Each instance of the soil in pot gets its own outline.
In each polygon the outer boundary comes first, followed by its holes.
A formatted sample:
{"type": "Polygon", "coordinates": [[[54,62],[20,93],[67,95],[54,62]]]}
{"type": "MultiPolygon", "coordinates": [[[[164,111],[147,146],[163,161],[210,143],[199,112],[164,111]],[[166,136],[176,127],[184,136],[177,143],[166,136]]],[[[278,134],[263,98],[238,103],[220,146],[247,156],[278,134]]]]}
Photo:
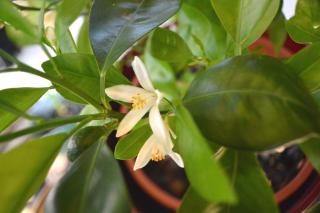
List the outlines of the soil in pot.
{"type": "MultiPolygon", "coordinates": [[[[287,148],[280,152],[272,152],[262,153],[257,156],[269,180],[274,191],[276,192],[289,183],[298,173],[301,169],[305,158],[303,153],[301,151],[297,146],[292,146],[287,148]]],[[[175,163],[169,159],[164,161],[157,163],[150,162],[143,170],[146,175],[162,189],[178,198],[182,198],[183,195],[189,185],[185,175],[184,170],[175,165],[175,163]]]]}

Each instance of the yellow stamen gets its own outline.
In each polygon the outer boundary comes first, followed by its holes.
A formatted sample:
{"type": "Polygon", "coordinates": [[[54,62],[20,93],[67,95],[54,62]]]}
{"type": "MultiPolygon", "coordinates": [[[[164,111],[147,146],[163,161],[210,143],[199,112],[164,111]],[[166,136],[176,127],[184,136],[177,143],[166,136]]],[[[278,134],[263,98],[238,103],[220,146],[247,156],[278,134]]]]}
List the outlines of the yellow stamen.
{"type": "Polygon", "coordinates": [[[162,153],[161,153],[159,149],[157,149],[152,153],[151,160],[157,162],[165,159],[165,155],[162,153]]]}
{"type": "Polygon", "coordinates": [[[142,109],[146,106],[147,102],[147,99],[142,97],[140,94],[138,94],[132,97],[132,109],[134,110],[138,110],[142,109]]]}

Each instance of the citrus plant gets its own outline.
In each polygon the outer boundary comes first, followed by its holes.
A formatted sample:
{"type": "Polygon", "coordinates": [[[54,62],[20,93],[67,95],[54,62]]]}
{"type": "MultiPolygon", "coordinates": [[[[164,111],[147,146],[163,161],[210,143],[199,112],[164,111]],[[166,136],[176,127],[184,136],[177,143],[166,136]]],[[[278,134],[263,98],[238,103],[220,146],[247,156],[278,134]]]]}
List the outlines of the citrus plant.
{"type": "Polygon", "coordinates": [[[63,144],[68,143],[68,155],[71,163],[66,173],[50,193],[46,202],[46,212],[130,212],[130,198],[117,161],[136,158],[134,170],[141,169],[151,161],[157,162],[168,158],[184,169],[190,184],[178,212],[257,212],[275,213],[279,211],[269,184],[256,158],[257,152],[298,143],[315,168],[320,171],[320,134],[319,100],[320,76],[320,4],[319,0],[298,0],[295,17],[287,21],[282,17],[280,0],[70,0],[30,0],[20,1],[0,0],[0,17],[1,25],[11,40],[20,46],[38,44],[49,59],[42,64],[42,70],[30,66],[7,52],[0,46],[1,59],[11,62],[14,66],[1,68],[0,73],[13,72],[25,72],[49,80],[53,86],[45,88],[11,88],[0,91],[0,143],[7,143],[16,138],[72,124],[72,128],[56,134],[38,136],[7,152],[0,154],[0,212],[20,212],[30,197],[37,192],[44,181],[48,171],[63,144]],[[67,100],[84,107],[80,115],[50,119],[35,117],[27,111],[49,90],[55,90],[67,100]],[[287,33],[298,43],[309,44],[306,48],[287,59],[265,56],[248,51],[248,47],[267,31],[276,51],[280,51],[287,33]],[[33,126],[10,132],[7,128],[19,118],[32,120],[33,126]],[[83,21],[77,41],[70,31],[70,25],[81,16],[83,21]],[[129,79],[123,75],[124,64],[132,64],[135,79],[129,79]],[[116,132],[117,143],[114,152],[107,146],[106,139],[113,137],[112,132],[116,132]]]}

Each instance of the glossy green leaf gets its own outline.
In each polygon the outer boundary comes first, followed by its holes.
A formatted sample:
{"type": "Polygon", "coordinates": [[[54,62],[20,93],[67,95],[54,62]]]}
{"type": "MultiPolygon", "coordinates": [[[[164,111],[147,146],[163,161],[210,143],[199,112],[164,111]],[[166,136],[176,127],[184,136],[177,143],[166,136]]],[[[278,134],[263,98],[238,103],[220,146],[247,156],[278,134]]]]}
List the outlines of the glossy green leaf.
{"type": "Polygon", "coordinates": [[[320,139],[316,138],[312,139],[311,139],[306,142],[299,145],[300,147],[303,151],[307,157],[308,159],[312,164],[315,169],[320,173],[320,139]]]}
{"type": "Polygon", "coordinates": [[[296,7],[295,16],[290,19],[287,23],[286,27],[289,34],[294,41],[300,43],[306,43],[320,41],[320,13],[319,15],[320,7],[320,0],[299,0],[296,7]]]}
{"type": "Polygon", "coordinates": [[[165,94],[165,97],[172,101],[177,100],[180,98],[180,94],[176,84],[175,72],[169,63],[165,61],[160,60],[152,56],[150,48],[150,41],[151,43],[150,37],[147,42],[147,47],[145,48],[144,55],[144,62],[147,69],[150,77],[155,87],[165,94]]]}
{"type": "Polygon", "coordinates": [[[75,49],[77,49],[71,34],[69,30],[69,26],[73,23],[80,14],[83,9],[90,1],[88,0],[64,0],[58,8],[57,11],[57,17],[55,23],[55,29],[57,44],[58,48],[64,53],[70,53],[78,51],[75,49]]]}
{"type": "Polygon", "coordinates": [[[236,192],[238,199],[238,203],[234,205],[227,205],[223,204],[219,205],[207,202],[200,197],[192,188],[188,190],[183,200],[183,202],[178,213],[184,213],[201,212],[205,213],[214,212],[219,212],[238,213],[242,212],[249,213],[255,213],[258,208],[260,213],[275,213],[279,212],[277,205],[274,199],[274,194],[262,169],[253,153],[232,151],[228,149],[220,161],[221,165],[225,168],[229,176],[233,181],[233,186],[236,192]]]}
{"type": "Polygon", "coordinates": [[[203,134],[210,140],[222,145],[238,149],[251,150],[255,151],[269,149],[288,142],[299,139],[303,139],[311,134],[319,131],[320,124],[318,119],[319,113],[315,102],[301,81],[291,69],[279,60],[265,56],[240,56],[229,59],[205,72],[201,73],[196,77],[184,99],[184,104],[190,111],[203,134]]]}
{"type": "Polygon", "coordinates": [[[296,73],[300,75],[300,76],[303,80],[305,84],[311,91],[311,92],[315,92],[319,90],[320,88],[320,76],[319,72],[320,66],[320,43],[315,43],[305,48],[299,52],[289,59],[287,63],[289,64],[296,73]]]}
{"type": "MultiPolygon", "coordinates": [[[[52,61],[47,61],[42,64],[42,66],[46,73],[57,76],[61,77],[71,83],[79,89],[85,93],[91,96],[94,100],[100,101],[99,96],[99,68],[93,55],[72,53],[70,54],[65,54],[57,56],[51,59],[55,64],[59,74],[55,69],[51,62],[52,61]]],[[[106,82],[107,88],[116,84],[126,84],[130,83],[123,75],[114,68],[112,68],[107,74],[106,82]]],[[[66,90],[57,86],[57,91],[66,98],[75,102],[80,103],[86,103],[78,97],[66,90]]]]}
{"type": "Polygon", "coordinates": [[[234,203],[236,199],[231,186],[227,178],[219,164],[213,159],[213,155],[206,141],[199,131],[190,114],[183,106],[178,106],[176,113],[177,118],[176,125],[176,129],[178,137],[177,140],[177,145],[184,162],[186,173],[192,187],[205,199],[212,202],[225,202],[234,203]]]}
{"type": "Polygon", "coordinates": [[[224,58],[225,52],[226,34],[220,23],[219,19],[216,16],[209,1],[204,1],[186,0],[183,4],[181,9],[178,14],[178,24],[179,22],[178,32],[184,39],[187,43],[193,54],[194,55],[200,57],[205,57],[211,60],[218,60],[224,58]]]}
{"type": "Polygon", "coordinates": [[[179,0],[143,0],[138,2],[133,0],[105,1],[106,0],[95,0],[91,10],[90,21],[90,36],[92,47],[100,65],[104,64],[106,71],[115,62],[122,53],[134,44],[137,40],[173,16],[179,8],[179,0]]]}
{"type": "Polygon", "coordinates": [[[63,134],[59,134],[32,140],[31,140],[16,148],[6,153],[0,154],[0,164],[1,168],[0,173],[1,189],[0,194],[0,198],[2,205],[0,205],[0,212],[9,213],[20,212],[30,197],[37,192],[43,183],[49,169],[67,136],[63,134]]]}
{"type": "Polygon", "coordinates": [[[99,140],[102,136],[109,135],[114,130],[116,126],[116,122],[111,122],[107,124],[102,126],[89,126],[85,127],[77,132],[71,139],[68,144],[68,152],[67,150],[68,157],[72,162],[76,159],[86,150],[93,144],[99,140]]]}
{"type": "Polygon", "coordinates": [[[287,33],[285,28],[285,24],[286,20],[283,14],[282,15],[281,7],[280,9],[272,22],[269,27],[267,31],[269,36],[269,38],[273,45],[273,49],[274,49],[276,53],[279,53],[282,48],[287,36],[287,33]]]}
{"type": "Polygon", "coordinates": [[[93,145],[88,149],[75,161],[72,164],[59,182],[50,193],[46,202],[46,213],[65,213],[76,212],[81,213],[90,212],[113,213],[126,213],[130,212],[128,199],[124,181],[123,180],[120,169],[111,152],[105,144],[103,139],[93,145]]]}
{"type": "Polygon", "coordinates": [[[145,124],[129,133],[128,135],[120,139],[117,143],[115,150],[114,155],[116,159],[125,160],[131,159],[137,156],[141,148],[148,138],[151,136],[152,132],[150,128],[148,123],[145,124]]]}
{"type": "Polygon", "coordinates": [[[211,0],[213,6],[225,29],[229,33],[236,44],[243,48],[247,47],[262,35],[274,18],[277,13],[280,4],[280,0],[211,0]]]}
{"type": "Polygon", "coordinates": [[[175,69],[178,70],[182,69],[192,58],[193,56],[187,45],[184,41],[178,34],[167,29],[157,28],[152,34],[150,40],[150,46],[151,54],[158,59],[163,60],[172,64],[175,69]]]}
{"type": "Polygon", "coordinates": [[[0,3],[0,21],[1,21],[5,22],[14,27],[18,30],[20,30],[32,37],[37,37],[37,32],[35,26],[32,25],[27,19],[23,17],[20,13],[9,0],[1,0],[0,3]]]}
{"type": "MultiPolygon", "coordinates": [[[[38,101],[41,96],[47,92],[48,88],[16,88],[12,89],[5,89],[0,91],[0,103],[5,104],[23,112],[27,111],[36,101],[38,101]]],[[[7,128],[9,125],[19,118],[19,114],[14,114],[10,112],[3,110],[0,106],[0,132],[7,128]]]]}

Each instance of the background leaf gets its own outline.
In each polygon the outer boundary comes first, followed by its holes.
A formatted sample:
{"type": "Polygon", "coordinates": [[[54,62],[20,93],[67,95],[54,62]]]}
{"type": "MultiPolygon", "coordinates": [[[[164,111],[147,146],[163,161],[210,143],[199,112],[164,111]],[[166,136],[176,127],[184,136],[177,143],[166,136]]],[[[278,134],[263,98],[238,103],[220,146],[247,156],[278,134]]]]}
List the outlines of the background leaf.
{"type": "Polygon", "coordinates": [[[178,32],[187,43],[193,54],[194,55],[200,57],[205,57],[211,60],[219,60],[225,57],[225,52],[226,34],[222,26],[211,5],[209,0],[198,1],[194,0],[186,0],[183,4],[181,9],[178,14],[178,24],[179,22],[178,32]]]}
{"type": "MultiPolygon", "coordinates": [[[[14,88],[12,89],[8,89],[0,90],[0,103],[5,104],[12,107],[17,109],[23,112],[27,111],[33,104],[39,100],[41,96],[45,94],[47,92],[48,88],[14,88]]],[[[0,108],[0,132],[7,128],[9,125],[19,118],[19,114],[14,114],[10,112],[4,110],[0,108]]]]}
{"type": "Polygon", "coordinates": [[[287,61],[287,62],[291,67],[303,80],[305,84],[310,90],[310,91],[314,93],[318,91],[320,88],[320,75],[319,71],[320,67],[320,43],[315,43],[305,48],[296,54],[287,61]]]}
{"type": "Polygon", "coordinates": [[[64,176],[50,193],[46,203],[46,212],[51,213],[57,212],[62,213],[76,212],[80,213],[89,212],[114,213],[114,212],[125,213],[130,212],[128,199],[124,181],[123,180],[120,169],[112,154],[104,143],[104,140],[100,140],[93,145],[80,156],[70,167],[64,176]]]}
{"type": "Polygon", "coordinates": [[[177,100],[180,98],[180,93],[177,87],[176,82],[175,71],[169,63],[165,61],[160,60],[152,56],[150,48],[151,44],[150,36],[149,38],[144,53],[144,62],[152,82],[153,82],[154,86],[162,92],[164,93],[165,97],[172,101],[177,100]]]}
{"type": "Polygon", "coordinates": [[[211,0],[214,8],[223,25],[226,30],[230,35],[235,43],[244,48],[248,46],[261,36],[266,29],[272,21],[276,14],[278,10],[280,4],[280,0],[211,0]]]}
{"type": "Polygon", "coordinates": [[[27,19],[23,17],[20,13],[9,0],[1,0],[0,3],[0,20],[6,22],[14,27],[18,30],[20,30],[32,37],[37,37],[37,34],[36,27],[31,24],[27,19]]]}
{"type": "MultiPolygon", "coordinates": [[[[99,95],[99,68],[93,55],[85,54],[72,53],[70,54],[64,54],[51,58],[56,67],[59,72],[58,74],[55,68],[50,60],[43,63],[42,66],[46,73],[58,76],[62,78],[70,83],[74,85],[85,93],[89,95],[94,99],[100,102],[99,95]]],[[[123,75],[114,68],[113,68],[107,73],[106,82],[107,88],[116,84],[126,84],[131,83],[123,75]]],[[[85,104],[85,102],[68,91],[58,86],[56,86],[57,91],[67,99],[76,102],[85,104]]]]}
{"type": "Polygon", "coordinates": [[[296,75],[289,67],[285,65],[279,60],[265,56],[239,56],[228,60],[210,69],[206,72],[201,73],[196,77],[184,99],[184,103],[191,113],[204,136],[218,144],[238,149],[251,150],[255,151],[269,149],[296,139],[306,136],[315,132],[319,132],[318,107],[301,80],[296,75]]]}
{"type": "Polygon", "coordinates": [[[104,67],[107,69],[114,63],[123,52],[133,45],[136,41],[156,27],[174,15],[179,8],[179,0],[143,0],[138,3],[132,0],[107,1],[103,0],[95,0],[95,1],[91,10],[90,21],[90,36],[92,47],[100,65],[104,64],[104,67]]]}
{"type": "Polygon", "coordinates": [[[44,180],[49,169],[60,149],[60,148],[68,136],[64,134],[60,134],[31,140],[16,148],[6,153],[0,154],[0,177],[1,185],[0,198],[2,205],[0,205],[0,212],[20,212],[28,200],[34,193],[38,191],[44,180]]]}
{"type": "Polygon", "coordinates": [[[191,213],[196,211],[205,213],[208,212],[217,212],[240,213],[238,212],[255,213],[258,208],[261,213],[274,213],[279,212],[277,205],[275,201],[273,192],[267,181],[262,169],[253,153],[245,152],[240,152],[231,150],[227,150],[220,161],[221,165],[226,169],[229,176],[233,180],[233,185],[236,191],[238,199],[238,203],[235,205],[219,205],[207,202],[200,197],[192,188],[188,190],[183,200],[182,206],[180,208],[179,213],[191,213]],[[202,212],[198,210],[202,208],[202,212]]]}
{"type": "Polygon", "coordinates": [[[279,11],[270,25],[267,31],[269,36],[269,38],[273,45],[273,50],[274,48],[275,52],[279,54],[279,53],[282,48],[287,36],[287,33],[285,27],[286,20],[281,10],[282,7],[279,7],[279,11]]]}
{"type": "Polygon", "coordinates": [[[286,27],[289,34],[294,41],[298,43],[306,43],[320,41],[320,13],[319,15],[320,7],[320,2],[317,0],[299,0],[296,6],[295,16],[290,19],[287,23],[286,27]]]}
{"type": "Polygon", "coordinates": [[[58,47],[62,53],[68,53],[77,52],[77,48],[75,44],[71,34],[69,30],[69,26],[77,19],[84,7],[91,1],[89,0],[64,0],[58,8],[57,11],[57,15],[55,25],[55,29],[57,44],[58,47]]]}
{"type": "Polygon", "coordinates": [[[320,139],[316,138],[312,139],[311,139],[306,142],[299,145],[303,152],[304,152],[308,159],[316,170],[320,173],[320,139]]]}
{"type": "Polygon", "coordinates": [[[79,33],[78,41],[77,42],[78,52],[80,53],[84,53],[93,54],[93,52],[90,41],[89,34],[89,20],[90,19],[86,18],[85,19],[79,33]]]}
{"type": "Polygon", "coordinates": [[[177,118],[176,125],[178,138],[177,139],[177,143],[179,151],[184,161],[186,173],[192,187],[204,198],[209,201],[218,203],[219,202],[225,202],[234,203],[236,199],[231,186],[223,171],[217,162],[213,159],[213,155],[209,147],[199,131],[188,111],[183,106],[178,106],[176,113],[177,118]]]}
{"type": "Polygon", "coordinates": [[[151,54],[158,59],[163,60],[172,64],[175,69],[178,70],[182,69],[192,58],[193,56],[187,45],[184,41],[178,34],[167,29],[157,28],[152,34],[150,40],[150,46],[151,54]]]}

